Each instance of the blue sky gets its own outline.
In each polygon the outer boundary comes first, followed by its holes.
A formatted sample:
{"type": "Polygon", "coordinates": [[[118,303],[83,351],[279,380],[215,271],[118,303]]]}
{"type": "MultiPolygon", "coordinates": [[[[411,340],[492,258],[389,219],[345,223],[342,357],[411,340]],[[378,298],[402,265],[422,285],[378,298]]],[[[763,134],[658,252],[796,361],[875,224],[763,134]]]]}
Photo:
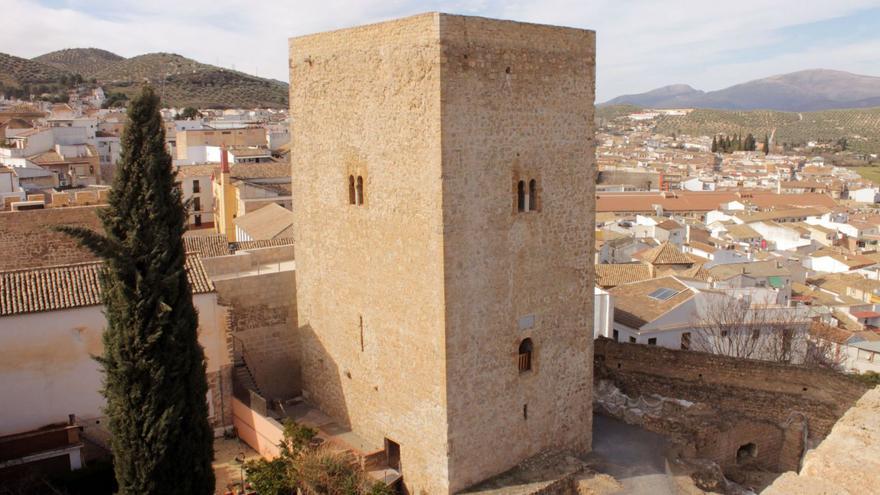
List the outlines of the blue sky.
{"type": "Polygon", "coordinates": [[[28,57],[67,47],[100,47],[127,57],[155,51],[173,52],[204,62],[283,80],[287,80],[287,37],[366,23],[428,11],[438,11],[572,26],[597,30],[597,98],[600,102],[621,94],[640,92],[668,84],[685,83],[704,90],[712,90],[770,75],[812,68],[826,68],[880,76],[880,2],[876,0],[741,0],[735,3],[700,0],[460,0],[451,2],[396,0],[1,0],[5,19],[12,19],[0,32],[0,51],[28,57]]]}

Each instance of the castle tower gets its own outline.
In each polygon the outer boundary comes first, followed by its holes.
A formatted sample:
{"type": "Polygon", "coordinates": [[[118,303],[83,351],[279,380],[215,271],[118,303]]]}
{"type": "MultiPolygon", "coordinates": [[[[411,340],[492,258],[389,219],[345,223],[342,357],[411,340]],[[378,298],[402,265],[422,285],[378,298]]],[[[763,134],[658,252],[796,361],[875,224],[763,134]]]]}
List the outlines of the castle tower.
{"type": "Polygon", "coordinates": [[[293,186],[298,298],[304,392],[309,399],[375,446],[385,445],[392,463],[398,463],[410,493],[451,494],[503,471],[546,449],[589,450],[591,442],[592,325],[595,160],[594,155],[594,90],[595,32],[585,30],[431,13],[394,21],[290,39],[293,186]]]}

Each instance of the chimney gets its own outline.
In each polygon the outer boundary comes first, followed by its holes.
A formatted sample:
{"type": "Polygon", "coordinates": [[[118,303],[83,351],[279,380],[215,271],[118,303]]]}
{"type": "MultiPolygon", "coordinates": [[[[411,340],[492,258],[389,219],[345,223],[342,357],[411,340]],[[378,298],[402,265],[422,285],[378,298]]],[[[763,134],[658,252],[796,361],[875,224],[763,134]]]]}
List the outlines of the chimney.
{"type": "Polygon", "coordinates": [[[227,174],[231,171],[229,169],[228,158],[228,153],[225,145],[221,145],[220,151],[221,169],[221,174],[227,174]]]}

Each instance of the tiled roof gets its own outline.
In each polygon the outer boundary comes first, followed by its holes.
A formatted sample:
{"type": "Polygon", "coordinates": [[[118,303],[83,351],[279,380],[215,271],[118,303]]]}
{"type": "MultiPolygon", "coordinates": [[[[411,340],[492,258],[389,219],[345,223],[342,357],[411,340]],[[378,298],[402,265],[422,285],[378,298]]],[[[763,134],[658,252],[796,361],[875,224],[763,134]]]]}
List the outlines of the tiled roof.
{"type": "Polygon", "coordinates": [[[232,254],[227,240],[225,235],[212,233],[212,234],[203,235],[198,231],[188,231],[183,237],[186,253],[196,253],[205,258],[224,256],[232,254]]]}
{"type": "Polygon", "coordinates": [[[693,260],[691,259],[672,244],[665,242],[656,247],[639,253],[639,258],[644,261],[653,265],[672,264],[682,264],[689,265],[693,264],[693,260]]]}
{"type": "Polygon", "coordinates": [[[828,209],[820,207],[811,207],[807,208],[789,208],[735,215],[738,218],[747,223],[769,220],[773,220],[789,218],[796,218],[814,216],[820,216],[828,212],[828,209]]]}
{"type": "Polygon", "coordinates": [[[265,206],[234,219],[233,222],[237,228],[244,232],[253,239],[272,239],[278,237],[289,237],[291,228],[293,224],[294,218],[293,212],[275,203],[270,203],[265,206]]]}
{"type": "MultiPolygon", "coordinates": [[[[5,316],[46,311],[60,310],[101,304],[101,292],[99,276],[103,263],[99,261],[86,263],[31,269],[0,272],[0,316],[5,316]]],[[[213,292],[214,287],[207,275],[198,256],[188,256],[186,262],[186,268],[193,294],[213,292]]]]}
{"type": "Polygon", "coordinates": [[[665,212],[705,212],[718,209],[721,204],[736,201],[753,204],[762,209],[777,207],[809,207],[820,206],[834,209],[837,205],[833,198],[825,194],[815,193],[793,194],[777,194],[765,191],[737,191],[703,192],[677,191],[675,193],[661,194],[655,192],[611,193],[598,193],[596,212],[654,212],[654,205],[660,205],[665,212]]]}
{"type": "Polygon", "coordinates": [[[294,245],[294,241],[292,237],[286,237],[282,238],[281,237],[273,239],[265,240],[244,241],[231,243],[230,246],[234,251],[283,246],[294,245]]]}
{"type": "Polygon", "coordinates": [[[786,266],[777,266],[777,261],[772,260],[764,261],[722,264],[713,266],[709,270],[715,280],[727,280],[733,277],[741,275],[746,275],[752,277],[791,276],[791,271],[786,266]]]}
{"type": "Polygon", "coordinates": [[[694,296],[694,292],[673,277],[664,277],[633,283],[620,285],[609,290],[614,297],[614,320],[634,329],[638,329],[661,316],[694,296]],[[649,295],[659,289],[670,289],[677,292],[671,297],[664,300],[654,298],[649,295]]]}
{"type": "Polygon", "coordinates": [[[623,264],[599,264],[595,266],[596,280],[596,284],[604,288],[608,288],[627,283],[645,280],[652,278],[651,267],[642,263],[627,263],[623,264]]]}
{"type": "Polygon", "coordinates": [[[732,224],[726,226],[726,235],[736,240],[747,239],[761,238],[761,235],[751,227],[745,224],[732,224]]]}

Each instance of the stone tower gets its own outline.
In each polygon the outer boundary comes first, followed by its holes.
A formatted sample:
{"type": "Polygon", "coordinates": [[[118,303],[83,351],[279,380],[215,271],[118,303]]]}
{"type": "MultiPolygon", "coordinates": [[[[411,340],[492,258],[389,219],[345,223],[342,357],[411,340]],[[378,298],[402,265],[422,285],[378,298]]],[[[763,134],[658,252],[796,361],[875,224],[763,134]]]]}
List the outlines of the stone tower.
{"type": "Polygon", "coordinates": [[[374,445],[387,448],[392,463],[398,462],[409,493],[450,494],[510,468],[546,449],[590,450],[591,438],[592,320],[595,161],[594,156],[594,83],[595,33],[584,30],[433,13],[372,25],[290,39],[292,149],[299,330],[303,343],[303,384],[306,397],[374,445]]]}

